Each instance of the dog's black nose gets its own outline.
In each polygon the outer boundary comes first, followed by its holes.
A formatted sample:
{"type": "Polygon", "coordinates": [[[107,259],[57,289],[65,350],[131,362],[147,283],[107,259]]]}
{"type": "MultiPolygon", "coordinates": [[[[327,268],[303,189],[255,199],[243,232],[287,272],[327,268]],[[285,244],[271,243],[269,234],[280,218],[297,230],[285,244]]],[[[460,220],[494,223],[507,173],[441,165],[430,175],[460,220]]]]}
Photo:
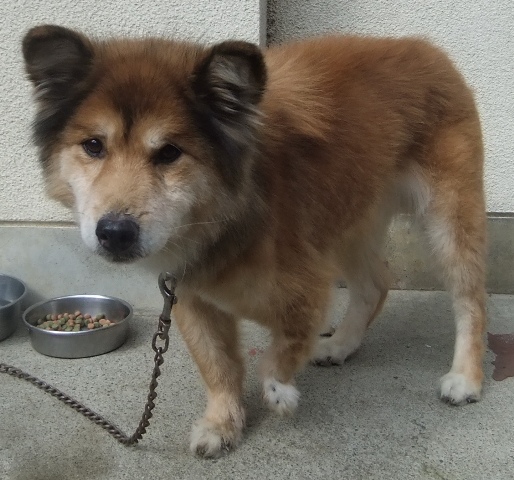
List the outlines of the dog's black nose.
{"type": "Polygon", "coordinates": [[[115,216],[108,215],[99,219],[95,232],[100,244],[111,253],[118,254],[126,252],[134,246],[138,240],[139,232],[139,226],[133,218],[127,215],[115,216]]]}

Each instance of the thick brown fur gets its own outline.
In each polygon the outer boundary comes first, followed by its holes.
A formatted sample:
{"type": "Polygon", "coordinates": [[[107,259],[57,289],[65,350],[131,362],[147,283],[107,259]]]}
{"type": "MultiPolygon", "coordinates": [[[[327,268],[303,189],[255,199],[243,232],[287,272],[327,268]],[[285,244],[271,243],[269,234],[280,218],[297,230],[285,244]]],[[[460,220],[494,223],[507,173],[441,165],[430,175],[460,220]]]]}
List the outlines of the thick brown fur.
{"type": "Polygon", "coordinates": [[[367,327],[381,309],[388,291],[388,275],[380,250],[392,215],[410,210],[423,221],[435,260],[439,261],[454,302],[457,332],[453,367],[441,380],[441,397],[454,405],[478,400],[481,390],[484,325],[485,213],[483,186],[483,151],[479,119],[471,91],[446,54],[422,39],[383,39],[337,36],[307,40],[262,51],[245,42],[225,42],[213,47],[156,39],[95,41],[60,27],[45,26],[32,29],[23,40],[28,75],[35,85],[40,109],[34,127],[50,195],[76,210],[85,244],[114,261],[126,261],[164,249],[179,280],[176,322],[207,386],[208,404],[204,418],[193,427],[191,449],[202,456],[216,456],[239,442],[245,421],[241,397],[244,369],[238,343],[238,319],[249,318],[269,328],[273,338],[260,366],[266,403],[280,413],[291,413],[299,400],[293,377],[310,360],[321,364],[340,363],[359,347],[367,327]],[[342,274],[346,279],[351,299],[344,319],[331,338],[320,338],[334,282],[342,274]],[[138,233],[126,250],[111,249],[97,229],[101,218],[129,220],[138,233]],[[91,138],[101,141],[103,150],[95,159],[84,145],[91,138]],[[168,144],[178,147],[179,157],[170,160],[168,144]]]}

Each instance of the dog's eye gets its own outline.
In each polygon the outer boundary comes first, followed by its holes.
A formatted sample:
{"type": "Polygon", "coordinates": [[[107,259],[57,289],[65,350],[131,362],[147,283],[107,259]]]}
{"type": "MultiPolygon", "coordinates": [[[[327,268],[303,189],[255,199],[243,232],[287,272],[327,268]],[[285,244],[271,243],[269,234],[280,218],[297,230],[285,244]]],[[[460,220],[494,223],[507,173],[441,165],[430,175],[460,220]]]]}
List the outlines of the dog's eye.
{"type": "Polygon", "coordinates": [[[182,152],[179,148],[171,144],[167,144],[155,153],[153,160],[154,164],[168,164],[173,162],[181,156],[182,152]]]}
{"type": "Polygon", "coordinates": [[[104,152],[104,148],[103,144],[100,140],[96,138],[92,138],[87,140],[82,143],[82,145],[85,151],[89,156],[94,157],[101,157],[104,152]]]}

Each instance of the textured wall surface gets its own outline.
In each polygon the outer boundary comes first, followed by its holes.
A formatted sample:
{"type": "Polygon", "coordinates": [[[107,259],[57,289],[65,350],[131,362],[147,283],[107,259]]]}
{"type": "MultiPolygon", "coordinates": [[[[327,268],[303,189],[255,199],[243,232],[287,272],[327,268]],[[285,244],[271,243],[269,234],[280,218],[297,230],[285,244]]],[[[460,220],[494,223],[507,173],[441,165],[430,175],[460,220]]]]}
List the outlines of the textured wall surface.
{"type": "Polygon", "coordinates": [[[0,4],[0,66],[2,73],[0,80],[0,107],[3,117],[0,127],[0,221],[54,221],[71,220],[70,214],[58,205],[44,198],[35,149],[31,145],[29,128],[33,112],[30,100],[30,89],[24,75],[20,46],[21,39],[25,31],[32,26],[42,23],[55,23],[82,30],[87,33],[102,36],[118,34],[143,36],[148,35],[163,35],[210,42],[230,37],[259,42],[264,22],[265,4],[258,0],[223,0],[210,2],[203,0],[145,0],[138,2],[129,2],[125,0],[88,1],[64,0],[22,0],[14,1],[2,0],[0,4]]]}
{"type": "Polygon", "coordinates": [[[486,185],[489,211],[514,212],[514,6],[512,0],[451,0],[393,0],[312,0],[269,0],[268,5],[268,42],[273,43],[322,33],[335,32],[396,36],[413,34],[426,36],[447,50],[461,69],[475,91],[484,129],[486,150],[486,185]]]}

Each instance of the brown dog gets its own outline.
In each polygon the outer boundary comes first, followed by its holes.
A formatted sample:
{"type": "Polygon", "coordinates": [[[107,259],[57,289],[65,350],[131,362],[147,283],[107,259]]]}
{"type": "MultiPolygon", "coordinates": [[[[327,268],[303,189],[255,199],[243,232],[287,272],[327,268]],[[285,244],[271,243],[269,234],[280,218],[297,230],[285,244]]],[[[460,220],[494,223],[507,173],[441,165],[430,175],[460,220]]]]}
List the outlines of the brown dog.
{"type": "Polygon", "coordinates": [[[27,72],[35,87],[38,111],[34,126],[49,193],[76,211],[84,243],[112,261],[130,261],[164,249],[179,280],[176,321],[207,386],[208,404],[204,417],[193,427],[191,449],[202,456],[215,456],[240,442],[245,418],[242,402],[243,362],[239,349],[238,318],[250,318],[271,329],[273,339],[260,367],[266,403],[280,414],[294,411],[299,397],[293,378],[307,362],[340,363],[360,345],[368,325],[380,311],[388,291],[387,273],[380,253],[391,216],[400,211],[413,211],[422,219],[436,260],[440,263],[454,302],[457,333],[453,366],[441,381],[441,397],[454,405],[478,400],[481,391],[484,324],[485,213],[483,187],[483,152],[480,125],[472,93],[446,55],[421,39],[319,38],[261,51],[254,45],[230,40],[210,47],[158,39],[93,41],[74,31],[54,26],[40,26],[29,31],[22,43],[27,72]],[[351,296],[346,315],[332,337],[319,339],[335,279],[343,274],[351,296]]]}

